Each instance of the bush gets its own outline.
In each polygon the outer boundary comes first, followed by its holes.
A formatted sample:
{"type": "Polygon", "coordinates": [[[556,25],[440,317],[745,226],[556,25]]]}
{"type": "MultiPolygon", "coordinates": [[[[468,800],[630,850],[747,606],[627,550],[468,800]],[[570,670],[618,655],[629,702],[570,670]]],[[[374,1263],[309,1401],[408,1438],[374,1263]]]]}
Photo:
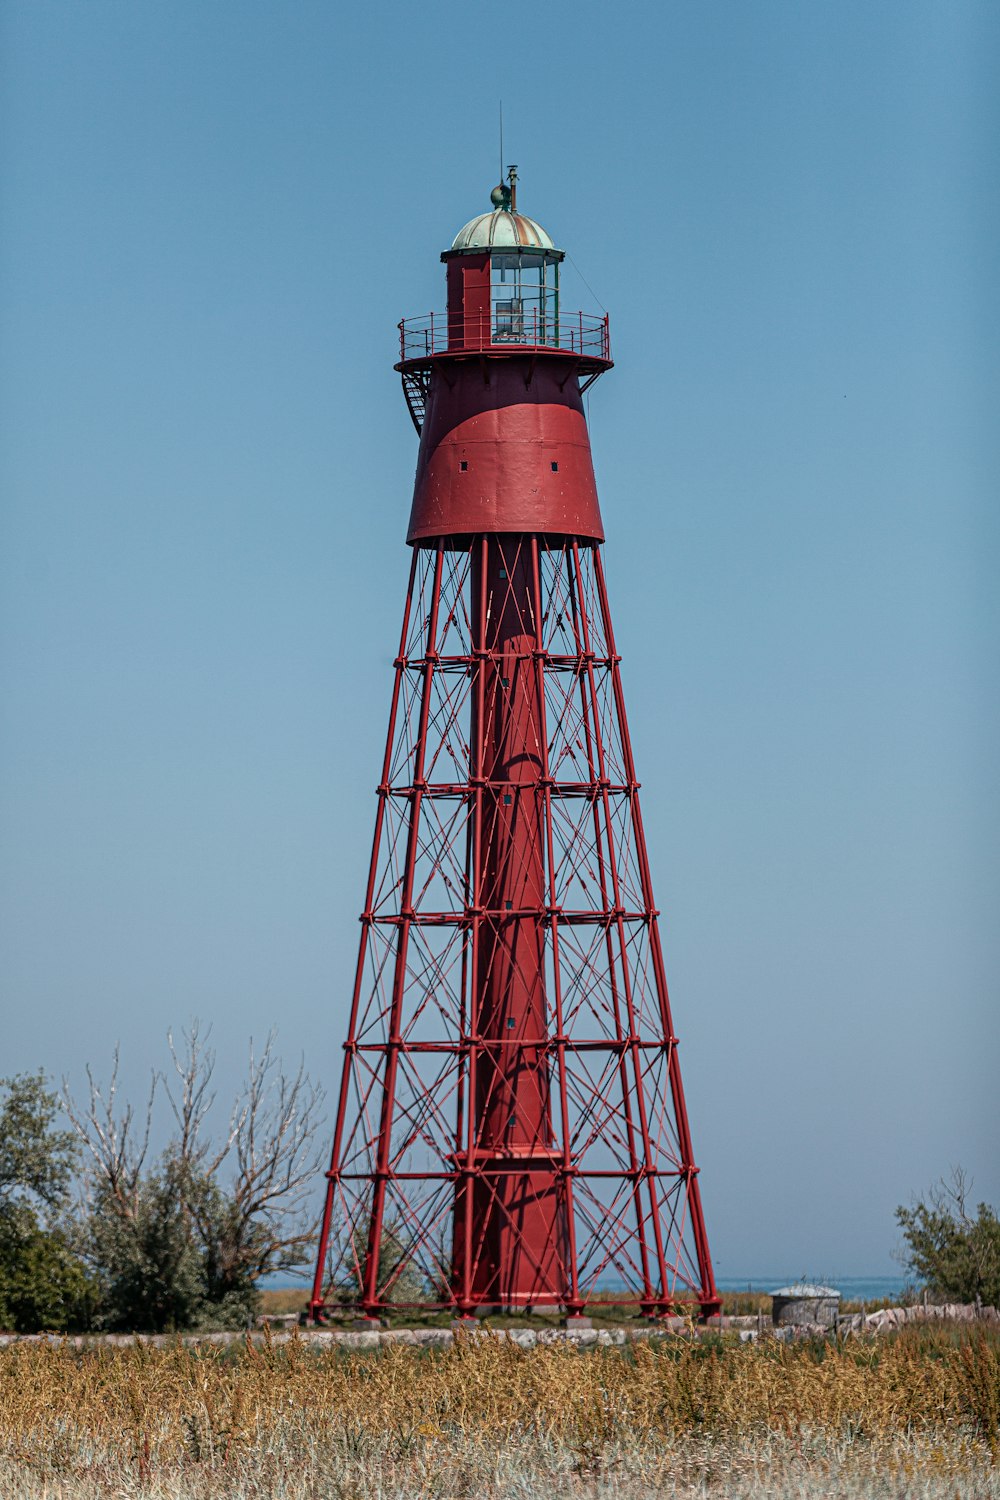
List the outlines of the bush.
{"type": "MultiPolygon", "coordinates": [[[[390,1219],[383,1223],[376,1276],[376,1284],[380,1295],[390,1302],[405,1306],[448,1297],[448,1287],[443,1287],[435,1294],[419,1271],[410,1263],[405,1232],[402,1225],[390,1219]]],[[[358,1306],[363,1296],[368,1266],[367,1233],[357,1227],[351,1233],[349,1247],[344,1257],[342,1272],[332,1288],[333,1298],[343,1306],[358,1306]]]]}
{"type": "Polygon", "coordinates": [[[907,1246],[900,1256],[902,1263],[936,1301],[972,1304],[977,1299],[987,1305],[1000,1306],[1000,1222],[992,1206],[980,1202],[974,1219],[966,1208],[971,1186],[961,1168],[955,1168],[949,1181],[942,1180],[928,1192],[926,1200],[917,1200],[910,1208],[898,1207],[895,1213],[907,1246]]]}
{"type": "Polygon", "coordinates": [[[92,1312],[95,1291],[72,1241],[56,1220],[65,1216],[76,1153],[75,1137],[54,1127],[58,1108],[56,1096],[48,1089],[43,1073],[0,1080],[5,1095],[0,1113],[0,1327],[27,1334],[44,1330],[63,1332],[88,1326],[92,1312]]]}
{"type": "Polygon", "coordinates": [[[57,1229],[44,1230],[31,1214],[19,1216],[20,1223],[6,1217],[0,1229],[0,1327],[20,1333],[84,1331],[92,1325],[96,1301],[96,1288],[81,1260],[64,1234],[57,1229]]]}

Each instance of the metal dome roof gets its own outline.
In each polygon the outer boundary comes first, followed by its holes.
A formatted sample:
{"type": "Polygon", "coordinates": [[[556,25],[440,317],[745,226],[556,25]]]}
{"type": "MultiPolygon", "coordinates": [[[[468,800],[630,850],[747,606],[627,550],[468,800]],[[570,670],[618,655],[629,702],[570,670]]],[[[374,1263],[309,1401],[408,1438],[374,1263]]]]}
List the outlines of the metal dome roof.
{"type": "Polygon", "coordinates": [[[471,219],[456,235],[451,247],[452,252],[474,251],[517,248],[555,251],[556,247],[547,232],[535,221],[523,214],[507,208],[498,208],[471,219]]]}

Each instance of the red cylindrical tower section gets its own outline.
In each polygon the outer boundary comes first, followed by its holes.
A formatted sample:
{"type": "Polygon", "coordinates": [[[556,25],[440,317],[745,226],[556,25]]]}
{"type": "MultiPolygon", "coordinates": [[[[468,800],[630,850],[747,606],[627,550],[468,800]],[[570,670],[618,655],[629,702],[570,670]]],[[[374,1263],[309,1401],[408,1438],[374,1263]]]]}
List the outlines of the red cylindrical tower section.
{"type": "Polygon", "coordinates": [[[589,438],[574,358],[558,354],[483,354],[476,358],[440,355],[431,371],[408,534],[411,544],[446,535],[466,535],[487,532],[561,534],[602,541],[603,533],[589,438]]]}
{"type": "Polygon", "coordinates": [[[490,537],[473,552],[470,598],[480,601],[474,647],[483,664],[482,693],[476,696],[471,725],[474,758],[482,773],[482,837],[474,854],[479,866],[473,873],[479,919],[472,1025],[480,1048],[472,1103],[474,1179],[460,1184],[456,1197],[453,1288],[463,1312],[482,1305],[520,1305],[558,1301],[564,1295],[567,1270],[565,1192],[552,1120],[550,1064],[550,1015],[545,978],[547,905],[545,860],[544,753],[539,726],[539,665],[535,657],[538,605],[530,546],[520,538],[490,537]]]}

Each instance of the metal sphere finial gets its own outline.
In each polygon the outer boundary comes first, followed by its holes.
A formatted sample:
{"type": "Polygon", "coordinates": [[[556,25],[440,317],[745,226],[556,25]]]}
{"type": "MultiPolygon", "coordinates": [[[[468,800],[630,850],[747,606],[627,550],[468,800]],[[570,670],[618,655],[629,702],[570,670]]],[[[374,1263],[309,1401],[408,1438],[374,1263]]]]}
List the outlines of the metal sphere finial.
{"type": "Polygon", "coordinates": [[[491,202],[495,210],[504,209],[509,209],[511,205],[511,190],[505,183],[501,183],[492,189],[490,196],[491,202]]]}

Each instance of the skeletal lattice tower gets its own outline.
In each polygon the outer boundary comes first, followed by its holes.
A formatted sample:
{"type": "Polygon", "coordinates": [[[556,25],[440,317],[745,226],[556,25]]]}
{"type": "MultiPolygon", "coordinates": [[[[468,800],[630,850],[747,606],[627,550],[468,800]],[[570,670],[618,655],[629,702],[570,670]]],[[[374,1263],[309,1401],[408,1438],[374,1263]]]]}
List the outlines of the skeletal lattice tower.
{"type": "Polygon", "coordinates": [[[608,321],[561,308],[558,251],[540,225],[517,211],[514,169],[494,192],[492,210],[470,221],[447,252],[447,314],[400,323],[402,384],[420,444],[409,532],[411,563],[393,690],[312,1302],[318,1320],[336,1300],[377,1319],[392,1309],[444,1307],[465,1318],[487,1310],[561,1306],[570,1320],[598,1304],[629,1305],[651,1317],[693,1303],[704,1317],[719,1312],[686,1111],[600,549],[603,537],[582,394],[610,365],[608,321]]]}

